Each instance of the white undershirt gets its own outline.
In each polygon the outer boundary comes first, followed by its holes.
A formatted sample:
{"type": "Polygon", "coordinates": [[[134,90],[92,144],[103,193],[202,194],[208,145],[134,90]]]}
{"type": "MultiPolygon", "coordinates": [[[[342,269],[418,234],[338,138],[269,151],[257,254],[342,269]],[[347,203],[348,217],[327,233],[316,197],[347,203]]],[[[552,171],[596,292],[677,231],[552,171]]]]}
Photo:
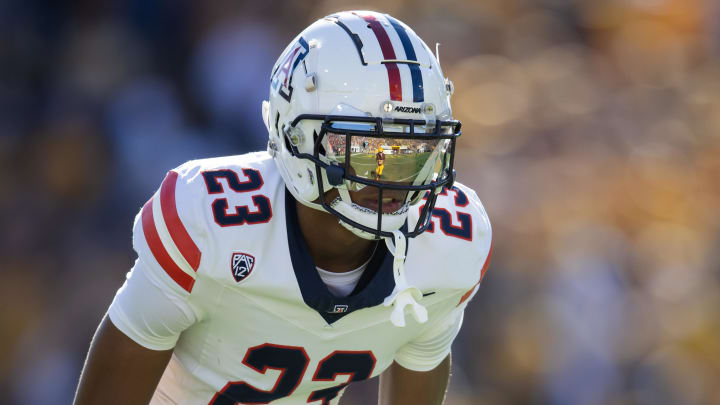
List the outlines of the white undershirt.
{"type": "Polygon", "coordinates": [[[328,271],[316,266],[316,268],[321,279],[326,285],[332,294],[337,297],[346,297],[352,292],[357,285],[363,273],[374,256],[378,246],[377,241],[372,253],[366,262],[359,267],[351,271],[338,273],[328,271]]]}
{"type": "Polygon", "coordinates": [[[325,283],[332,294],[337,297],[346,297],[354,290],[369,262],[369,260],[356,269],[346,272],[337,273],[324,270],[318,267],[316,267],[321,279],[325,283]]]}

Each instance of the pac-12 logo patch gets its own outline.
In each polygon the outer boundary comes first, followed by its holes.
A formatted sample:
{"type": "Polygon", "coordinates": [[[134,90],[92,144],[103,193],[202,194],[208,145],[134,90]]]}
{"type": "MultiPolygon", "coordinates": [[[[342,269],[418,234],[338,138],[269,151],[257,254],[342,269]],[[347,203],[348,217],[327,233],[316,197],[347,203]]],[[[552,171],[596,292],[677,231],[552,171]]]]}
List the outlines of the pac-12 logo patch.
{"type": "Polygon", "coordinates": [[[232,274],[236,282],[239,282],[245,279],[252,272],[255,262],[255,258],[251,254],[237,252],[232,254],[231,261],[231,268],[232,274]]]}

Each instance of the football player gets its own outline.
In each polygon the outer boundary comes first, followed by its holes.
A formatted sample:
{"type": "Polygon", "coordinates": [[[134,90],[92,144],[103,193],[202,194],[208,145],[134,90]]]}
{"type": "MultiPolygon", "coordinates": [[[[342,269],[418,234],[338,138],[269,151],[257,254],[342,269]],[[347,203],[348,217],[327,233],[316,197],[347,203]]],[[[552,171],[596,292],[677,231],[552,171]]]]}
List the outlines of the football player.
{"type": "Polygon", "coordinates": [[[383,169],[384,171],[385,156],[384,152],[382,148],[378,148],[375,158],[377,167],[376,168],[376,172],[375,181],[379,180],[382,175],[383,169]]]}
{"type": "Polygon", "coordinates": [[[285,49],[271,72],[270,96],[261,109],[269,134],[268,151],[188,162],[171,171],[135,219],[133,243],[139,258],[115,297],[92,342],[74,404],[336,404],[348,383],[380,375],[380,404],[442,404],[449,378],[450,347],[461,326],[464,310],[486,271],[491,253],[491,228],[486,214],[474,191],[454,180],[453,159],[461,124],[452,118],[449,99],[453,89],[427,45],[407,26],[389,15],[357,10],[329,15],[304,30],[285,49]],[[379,182],[373,176],[373,152],[382,144],[409,146],[379,182]]]}

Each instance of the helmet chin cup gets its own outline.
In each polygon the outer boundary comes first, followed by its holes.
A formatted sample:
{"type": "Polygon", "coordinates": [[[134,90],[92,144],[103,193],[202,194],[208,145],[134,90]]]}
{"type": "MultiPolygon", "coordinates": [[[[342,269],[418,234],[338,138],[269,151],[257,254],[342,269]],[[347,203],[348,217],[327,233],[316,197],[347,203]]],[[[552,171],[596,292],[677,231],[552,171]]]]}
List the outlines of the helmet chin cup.
{"type": "MultiPolygon", "coordinates": [[[[355,234],[365,239],[378,239],[382,236],[375,232],[368,232],[357,226],[360,225],[364,227],[377,229],[378,217],[378,213],[370,209],[358,205],[352,202],[347,194],[347,190],[340,190],[341,197],[338,197],[329,204],[331,209],[336,211],[340,214],[339,221],[343,226],[355,234]],[[350,221],[343,220],[343,217],[354,219],[350,221]]],[[[405,224],[408,212],[408,206],[406,203],[401,209],[393,213],[382,215],[381,232],[390,234],[399,229],[405,224]]]]}
{"type": "Polygon", "coordinates": [[[338,223],[346,229],[355,235],[363,239],[370,240],[377,240],[381,239],[381,238],[372,233],[364,231],[339,219],[338,223]]]}

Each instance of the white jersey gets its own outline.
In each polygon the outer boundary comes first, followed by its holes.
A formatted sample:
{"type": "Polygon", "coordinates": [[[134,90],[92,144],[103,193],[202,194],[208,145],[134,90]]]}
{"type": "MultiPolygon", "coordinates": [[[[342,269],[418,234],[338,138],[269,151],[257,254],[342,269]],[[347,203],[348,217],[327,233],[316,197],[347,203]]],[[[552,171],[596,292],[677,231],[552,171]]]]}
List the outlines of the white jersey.
{"type": "MultiPolygon", "coordinates": [[[[476,292],[489,261],[491,250],[491,228],[485,212],[474,191],[458,183],[438,197],[431,229],[410,241],[405,270],[408,282],[425,293],[420,303],[428,310],[429,320],[421,325],[408,315],[405,327],[395,327],[390,321],[391,307],[383,306],[383,299],[393,291],[392,257],[382,242],[351,295],[336,298],[321,280],[297,224],[296,203],[288,193],[273,160],[265,153],[191,161],[168,173],[162,185],[137,216],[134,228],[134,247],[140,257],[108,311],[112,323],[140,345],[155,350],[175,349],[151,403],[204,404],[264,403],[283,404],[336,404],[342,391],[349,382],[377,376],[395,361],[409,369],[426,372],[444,360],[459,329],[467,300],[476,292]]],[[[416,223],[420,207],[412,207],[408,223],[416,223]]]]}

